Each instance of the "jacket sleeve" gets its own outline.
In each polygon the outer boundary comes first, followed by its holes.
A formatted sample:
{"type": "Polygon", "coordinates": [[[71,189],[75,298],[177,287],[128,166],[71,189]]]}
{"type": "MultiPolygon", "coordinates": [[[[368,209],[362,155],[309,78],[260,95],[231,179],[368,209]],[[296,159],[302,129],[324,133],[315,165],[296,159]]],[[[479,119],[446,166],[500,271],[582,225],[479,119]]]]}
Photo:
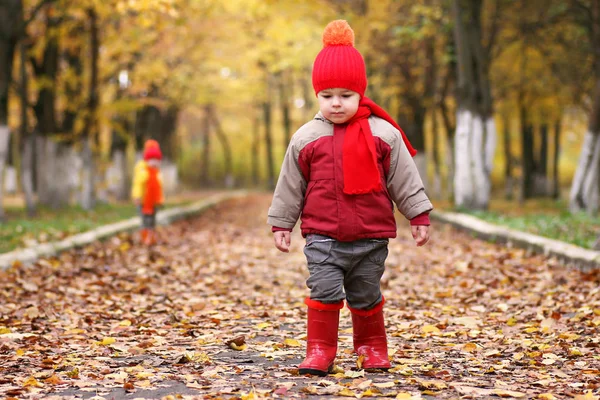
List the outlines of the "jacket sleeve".
{"type": "Polygon", "coordinates": [[[274,226],[291,230],[295,225],[301,214],[307,183],[301,171],[299,163],[299,156],[298,141],[293,138],[286,152],[274,193],[271,205],[268,212],[267,224],[274,226]]]}
{"type": "Polygon", "coordinates": [[[391,150],[389,173],[387,179],[387,185],[389,193],[401,213],[409,220],[419,215],[432,210],[433,206],[425,192],[423,183],[415,163],[402,139],[398,133],[391,150]]]}
{"type": "Polygon", "coordinates": [[[144,184],[147,178],[146,176],[147,174],[145,167],[145,164],[142,160],[135,164],[134,170],[131,195],[132,199],[142,199],[144,192],[144,184]]]}

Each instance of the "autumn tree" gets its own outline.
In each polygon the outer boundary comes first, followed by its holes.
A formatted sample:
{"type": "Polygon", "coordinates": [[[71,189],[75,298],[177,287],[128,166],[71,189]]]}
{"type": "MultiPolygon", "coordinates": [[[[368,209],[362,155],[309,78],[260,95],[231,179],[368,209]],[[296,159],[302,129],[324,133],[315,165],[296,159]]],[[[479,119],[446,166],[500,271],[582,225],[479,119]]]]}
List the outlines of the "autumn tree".
{"type": "Polygon", "coordinates": [[[571,188],[570,197],[570,210],[575,211],[585,210],[590,213],[597,213],[600,202],[600,0],[570,0],[569,4],[574,23],[583,30],[586,44],[585,50],[587,54],[591,54],[591,63],[589,73],[590,89],[587,94],[590,100],[588,127],[584,137],[578,164],[571,188]]]}
{"type": "Polygon", "coordinates": [[[484,31],[482,27],[482,14],[483,0],[453,0],[453,7],[455,27],[454,31],[457,57],[457,120],[455,140],[455,179],[454,192],[456,206],[474,209],[487,209],[491,192],[491,182],[490,177],[496,142],[496,129],[493,117],[493,102],[489,74],[490,52],[498,25],[496,15],[492,16],[492,23],[487,40],[484,40],[484,31]]]}
{"type": "Polygon", "coordinates": [[[9,148],[10,129],[8,123],[9,99],[9,90],[13,77],[13,65],[15,50],[23,28],[23,6],[21,0],[8,0],[0,2],[0,220],[4,219],[4,209],[2,205],[4,168],[6,160],[8,156],[9,148]]]}

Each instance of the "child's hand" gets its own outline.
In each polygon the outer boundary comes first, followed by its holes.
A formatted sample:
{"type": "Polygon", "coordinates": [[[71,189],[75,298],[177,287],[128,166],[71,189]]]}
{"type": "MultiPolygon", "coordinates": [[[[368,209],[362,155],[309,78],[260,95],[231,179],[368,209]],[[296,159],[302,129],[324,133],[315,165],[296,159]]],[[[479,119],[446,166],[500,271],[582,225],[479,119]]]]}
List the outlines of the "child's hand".
{"type": "Polygon", "coordinates": [[[141,199],[137,198],[133,200],[136,207],[137,206],[139,207],[141,204],[141,199]]]}
{"type": "Polygon", "coordinates": [[[291,243],[291,233],[288,231],[277,231],[275,232],[273,238],[274,236],[275,247],[282,252],[289,252],[289,247],[291,243]]]}
{"type": "Polygon", "coordinates": [[[415,226],[411,226],[412,236],[413,237],[415,241],[417,246],[422,246],[426,244],[428,242],[429,238],[429,226],[425,225],[413,225],[415,226]]]}

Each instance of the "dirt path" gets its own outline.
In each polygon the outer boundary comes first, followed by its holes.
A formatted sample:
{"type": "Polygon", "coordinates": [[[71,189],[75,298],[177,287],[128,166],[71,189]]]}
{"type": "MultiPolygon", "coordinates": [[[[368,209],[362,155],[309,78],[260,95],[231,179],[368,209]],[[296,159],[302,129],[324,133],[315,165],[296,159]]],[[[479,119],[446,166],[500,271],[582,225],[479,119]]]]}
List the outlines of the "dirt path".
{"type": "Polygon", "coordinates": [[[438,226],[427,249],[415,248],[405,221],[400,221],[399,238],[391,241],[384,286],[390,352],[394,368],[386,373],[366,373],[356,369],[356,360],[351,351],[351,326],[347,308],[342,311],[337,373],[322,379],[298,376],[295,368],[304,356],[306,276],[302,237],[295,231],[290,255],[276,251],[264,219],[270,199],[268,195],[230,201],[212,209],[196,219],[161,228],[162,243],[150,251],[137,245],[126,235],[17,270],[0,272],[0,397],[33,398],[160,398],[176,394],[201,398],[350,397],[382,396],[402,398],[473,398],[492,397],[599,399],[600,391],[600,275],[583,275],[548,260],[482,242],[448,228],[438,226]]]}

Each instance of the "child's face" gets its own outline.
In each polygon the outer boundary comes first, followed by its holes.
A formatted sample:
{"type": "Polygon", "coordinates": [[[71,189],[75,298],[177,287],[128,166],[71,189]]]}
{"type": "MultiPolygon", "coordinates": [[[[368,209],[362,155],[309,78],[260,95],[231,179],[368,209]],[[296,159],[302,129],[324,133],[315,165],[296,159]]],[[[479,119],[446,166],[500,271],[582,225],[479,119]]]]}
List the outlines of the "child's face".
{"type": "Polygon", "coordinates": [[[155,168],[159,168],[161,163],[161,160],[152,158],[152,159],[147,160],[147,164],[151,167],[155,168]]]}
{"type": "Polygon", "coordinates": [[[321,113],[326,118],[332,122],[338,124],[344,123],[351,119],[356,113],[358,109],[360,100],[360,95],[356,92],[342,88],[333,88],[320,91],[317,96],[321,113]]]}

